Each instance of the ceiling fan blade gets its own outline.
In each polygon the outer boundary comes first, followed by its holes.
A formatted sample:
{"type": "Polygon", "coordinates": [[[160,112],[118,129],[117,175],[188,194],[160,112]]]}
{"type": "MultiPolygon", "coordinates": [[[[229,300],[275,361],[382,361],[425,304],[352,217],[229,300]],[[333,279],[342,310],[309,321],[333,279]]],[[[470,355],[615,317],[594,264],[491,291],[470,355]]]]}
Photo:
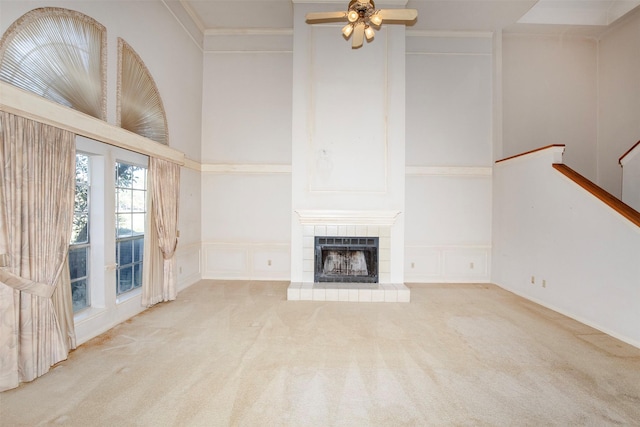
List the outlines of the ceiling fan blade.
{"type": "Polygon", "coordinates": [[[417,17],[417,9],[383,9],[379,10],[377,14],[385,21],[391,20],[408,21],[414,21],[417,17]]]}
{"type": "Polygon", "coordinates": [[[338,11],[334,12],[312,12],[306,14],[306,22],[315,21],[331,21],[342,20],[347,18],[347,12],[343,11],[338,11]]]}
{"type": "Polygon", "coordinates": [[[358,23],[355,27],[353,34],[352,44],[352,48],[358,48],[362,46],[363,44],[364,39],[365,25],[362,23],[358,23]]]}

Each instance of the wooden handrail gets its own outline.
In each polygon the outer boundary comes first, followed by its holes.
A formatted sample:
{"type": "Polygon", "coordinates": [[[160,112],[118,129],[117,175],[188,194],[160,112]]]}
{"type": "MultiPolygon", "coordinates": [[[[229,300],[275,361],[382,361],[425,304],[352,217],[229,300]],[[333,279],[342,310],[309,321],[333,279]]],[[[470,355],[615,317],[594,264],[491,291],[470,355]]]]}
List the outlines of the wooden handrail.
{"type": "Polygon", "coordinates": [[[628,150],[619,158],[619,164],[622,165],[622,162],[625,157],[629,154],[636,149],[636,147],[640,146],[640,141],[639,141],[635,144],[628,150]]]}
{"type": "Polygon", "coordinates": [[[565,147],[565,145],[563,144],[551,144],[553,145],[549,145],[545,146],[532,150],[515,155],[502,159],[497,160],[495,163],[498,163],[513,159],[519,157],[523,156],[554,147],[565,147]]]}
{"type": "Polygon", "coordinates": [[[630,206],[620,200],[586,178],[564,164],[559,164],[555,163],[553,167],[586,190],[637,226],[640,227],[640,213],[630,206]]]}

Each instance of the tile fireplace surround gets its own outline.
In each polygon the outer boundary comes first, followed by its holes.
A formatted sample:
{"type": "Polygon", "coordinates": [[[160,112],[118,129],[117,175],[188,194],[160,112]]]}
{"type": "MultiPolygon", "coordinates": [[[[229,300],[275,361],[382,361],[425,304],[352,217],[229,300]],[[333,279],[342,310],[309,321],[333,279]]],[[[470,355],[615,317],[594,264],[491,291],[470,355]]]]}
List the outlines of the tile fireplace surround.
{"type": "Polygon", "coordinates": [[[349,215],[323,214],[305,211],[298,213],[303,229],[303,245],[302,252],[304,277],[311,280],[290,283],[287,292],[287,299],[293,301],[333,301],[356,302],[410,302],[410,289],[402,283],[390,283],[391,233],[393,222],[398,213],[384,213],[367,217],[367,224],[362,224],[362,217],[354,214],[349,215]],[[315,236],[338,237],[379,237],[378,270],[379,283],[313,283],[314,267],[314,240],[315,236]]]}

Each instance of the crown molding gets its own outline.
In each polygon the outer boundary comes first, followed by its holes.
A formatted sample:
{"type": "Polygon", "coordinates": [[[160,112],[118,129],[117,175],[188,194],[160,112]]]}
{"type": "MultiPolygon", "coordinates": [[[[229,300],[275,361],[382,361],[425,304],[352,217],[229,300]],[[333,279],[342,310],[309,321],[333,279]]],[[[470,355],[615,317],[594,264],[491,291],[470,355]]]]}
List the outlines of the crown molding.
{"type": "Polygon", "coordinates": [[[201,164],[200,169],[203,173],[224,174],[291,174],[291,165],[281,164],[201,164]]]}
{"type": "Polygon", "coordinates": [[[256,36],[254,35],[263,36],[288,36],[293,35],[293,28],[221,28],[219,29],[208,29],[204,31],[204,36],[256,36]]]}
{"type": "MultiPolygon", "coordinates": [[[[350,0],[292,0],[292,4],[344,4],[348,5],[350,0]]],[[[381,0],[375,1],[374,2],[377,6],[381,5],[402,6],[406,6],[408,2],[407,0],[381,0]]]]}
{"type": "Polygon", "coordinates": [[[423,176],[467,176],[486,177],[490,177],[493,171],[492,167],[445,167],[423,166],[406,166],[405,170],[406,175],[423,176]]]}
{"type": "Polygon", "coordinates": [[[493,38],[494,32],[492,31],[475,31],[435,30],[414,30],[407,28],[405,32],[407,37],[420,37],[443,38],[493,38]]]}

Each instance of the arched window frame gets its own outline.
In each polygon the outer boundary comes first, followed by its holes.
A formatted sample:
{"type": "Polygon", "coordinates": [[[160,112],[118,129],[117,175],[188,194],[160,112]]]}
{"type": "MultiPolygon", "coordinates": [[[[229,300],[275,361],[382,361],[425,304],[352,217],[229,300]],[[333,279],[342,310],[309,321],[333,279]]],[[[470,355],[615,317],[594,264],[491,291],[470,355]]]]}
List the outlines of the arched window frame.
{"type": "Polygon", "coordinates": [[[107,55],[106,28],[94,19],[77,11],[53,7],[45,7],[32,10],[23,15],[8,28],[0,41],[0,79],[20,88],[97,118],[106,121],[106,65],[107,55]],[[40,52],[44,52],[44,47],[60,46],[61,54],[70,60],[61,62],[50,56],[57,50],[50,50],[39,58],[33,56],[40,52]],[[37,68],[31,66],[27,71],[22,66],[27,60],[41,65],[37,68]],[[36,31],[44,22],[53,27],[43,31],[36,31]],[[37,79],[37,69],[42,73],[41,77],[37,79]],[[68,79],[66,85],[59,82],[64,79],[68,79]],[[91,45],[92,40],[98,39],[96,43],[91,45]],[[87,92],[86,88],[95,89],[87,92]],[[75,55],[67,55],[70,51],[75,55]]]}
{"type": "Polygon", "coordinates": [[[116,115],[118,126],[162,144],[169,145],[169,135],[165,109],[156,84],[144,62],[131,46],[123,38],[118,38],[118,70],[116,115]],[[134,88],[137,90],[129,92],[127,88],[134,88]]]}

